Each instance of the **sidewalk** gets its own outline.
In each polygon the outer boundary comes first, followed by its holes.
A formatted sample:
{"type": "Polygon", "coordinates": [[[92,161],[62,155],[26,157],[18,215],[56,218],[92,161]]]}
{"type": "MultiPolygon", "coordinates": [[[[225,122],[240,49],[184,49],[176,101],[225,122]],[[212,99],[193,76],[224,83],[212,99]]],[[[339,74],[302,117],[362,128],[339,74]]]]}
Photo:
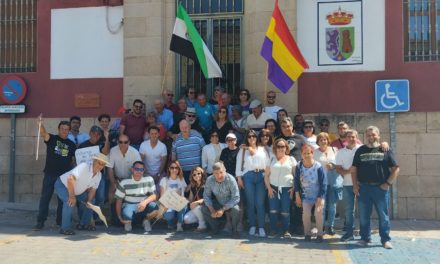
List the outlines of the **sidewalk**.
{"type": "MultiPolygon", "coordinates": [[[[69,237],[58,235],[59,228],[55,225],[53,211],[42,232],[32,231],[36,215],[35,206],[19,204],[0,203],[0,247],[1,263],[109,263],[124,262],[128,263],[152,261],[156,263],[318,263],[414,263],[440,263],[440,221],[397,220],[392,222],[392,236],[394,249],[388,250],[381,247],[377,230],[373,235],[373,243],[365,248],[358,247],[354,241],[347,243],[338,242],[342,232],[339,229],[336,236],[325,236],[325,242],[321,244],[304,242],[300,236],[292,239],[250,237],[244,232],[240,239],[232,239],[226,234],[213,238],[208,234],[200,234],[189,231],[177,234],[155,226],[150,234],[143,234],[143,229],[135,229],[133,233],[126,234],[122,228],[98,226],[97,232],[78,231],[76,235],[69,237]]],[[[343,225],[339,220],[337,227],[343,225]]],[[[377,221],[371,222],[376,225],[377,221]]]]}

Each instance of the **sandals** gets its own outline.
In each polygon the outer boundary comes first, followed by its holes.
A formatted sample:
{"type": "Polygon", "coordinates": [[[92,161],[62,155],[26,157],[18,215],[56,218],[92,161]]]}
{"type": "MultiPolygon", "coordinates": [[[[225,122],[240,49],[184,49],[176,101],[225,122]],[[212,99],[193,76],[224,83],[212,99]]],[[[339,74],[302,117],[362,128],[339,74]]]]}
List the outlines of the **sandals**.
{"type": "Polygon", "coordinates": [[[76,228],[77,230],[88,231],[96,231],[96,227],[91,225],[87,225],[77,224],[76,228]]]}
{"type": "Polygon", "coordinates": [[[65,230],[64,229],[60,229],[59,233],[63,235],[75,235],[75,232],[74,231],[69,229],[65,230]]]}

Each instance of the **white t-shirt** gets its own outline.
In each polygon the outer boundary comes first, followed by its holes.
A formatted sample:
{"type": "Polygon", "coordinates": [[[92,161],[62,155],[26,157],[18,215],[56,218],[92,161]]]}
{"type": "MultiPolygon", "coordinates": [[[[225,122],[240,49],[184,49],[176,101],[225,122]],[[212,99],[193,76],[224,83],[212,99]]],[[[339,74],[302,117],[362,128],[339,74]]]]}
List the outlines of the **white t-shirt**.
{"type": "Polygon", "coordinates": [[[205,145],[202,149],[202,168],[206,170],[207,174],[211,175],[213,171],[212,168],[214,163],[219,161],[220,155],[223,149],[227,147],[228,146],[224,143],[220,143],[216,145],[215,145],[211,143],[207,145],[205,145]]]}
{"type": "Polygon", "coordinates": [[[109,162],[113,168],[115,176],[116,176],[120,179],[127,179],[131,178],[131,174],[132,174],[131,170],[132,166],[135,161],[142,161],[139,152],[133,147],[129,146],[127,151],[125,155],[123,155],[119,147],[120,146],[114,146],[110,151],[109,158],[109,162]]]}
{"type": "Polygon", "coordinates": [[[71,170],[67,172],[60,176],[60,179],[67,189],[67,180],[69,176],[73,175],[75,179],[75,183],[74,188],[75,195],[79,195],[85,192],[88,188],[93,187],[91,188],[97,189],[99,185],[101,178],[101,171],[97,172],[93,177],[93,161],[89,161],[87,162],[81,163],[71,170]]]}
{"type": "Polygon", "coordinates": [[[254,114],[251,114],[247,116],[246,123],[246,128],[250,129],[254,129],[259,130],[263,128],[265,128],[264,127],[266,120],[271,119],[271,116],[268,114],[264,112],[262,112],[260,116],[256,119],[254,114]]]}
{"type": "MultiPolygon", "coordinates": [[[[348,170],[352,165],[354,156],[356,151],[361,145],[357,145],[351,150],[346,147],[343,148],[338,150],[336,157],[336,165],[340,165],[343,169],[348,170]]],[[[343,181],[343,185],[346,186],[352,186],[353,184],[352,180],[351,173],[350,173],[343,175],[344,180],[343,181]]]]}
{"type": "Polygon", "coordinates": [[[282,107],[274,105],[275,106],[265,106],[263,111],[271,116],[271,118],[275,119],[276,121],[277,119],[277,113],[281,108],[282,110],[282,107]]]}
{"type": "Polygon", "coordinates": [[[185,189],[187,186],[187,185],[184,179],[172,179],[168,177],[165,177],[161,179],[160,183],[161,189],[162,187],[165,191],[165,192],[170,189],[173,190],[174,190],[179,194],[183,196],[184,194],[185,189]]]}
{"type": "Polygon", "coordinates": [[[167,156],[167,149],[165,145],[165,144],[160,141],[159,140],[157,144],[153,149],[150,142],[150,140],[148,140],[143,142],[140,146],[139,151],[140,154],[144,155],[144,161],[147,175],[154,176],[158,174],[160,169],[161,161],[162,158],[167,156]]]}

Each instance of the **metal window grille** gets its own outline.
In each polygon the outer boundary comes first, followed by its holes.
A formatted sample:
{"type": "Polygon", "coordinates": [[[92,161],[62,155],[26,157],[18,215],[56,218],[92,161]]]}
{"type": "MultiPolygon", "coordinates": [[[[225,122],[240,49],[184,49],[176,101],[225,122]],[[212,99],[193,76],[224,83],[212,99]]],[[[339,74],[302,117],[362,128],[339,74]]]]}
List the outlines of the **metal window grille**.
{"type": "Polygon", "coordinates": [[[176,83],[176,89],[178,94],[183,95],[186,88],[193,87],[198,91],[206,94],[210,97],[215,86],[220,85],[230,94],[237,94],[243,85],[242,71],[242,24],[243,0],[188,0],[186,1],[181,1],[183,5],[191,16],[195,26],[211,51],[222,69],[223,75],[223,79],[205,79],[199,65],[187,57],[178,56],[176,60],[176,70],[177,74],[176,83]]]}
{"type": "Polygon", "coordinates": [[[403,3],[404,30],[405,34],[404,39],[404,59],[407,62],[422,61],[434,61],[440,59],[439,46],[440,42],[439,27],[440,0],[404,0],[403,3]]]}
{"type": "Polygon", "coordinates": [[[37,37],[36,24],[37,0],[0,0],[0,73],[36,72],[36,41],[37,37]]]}

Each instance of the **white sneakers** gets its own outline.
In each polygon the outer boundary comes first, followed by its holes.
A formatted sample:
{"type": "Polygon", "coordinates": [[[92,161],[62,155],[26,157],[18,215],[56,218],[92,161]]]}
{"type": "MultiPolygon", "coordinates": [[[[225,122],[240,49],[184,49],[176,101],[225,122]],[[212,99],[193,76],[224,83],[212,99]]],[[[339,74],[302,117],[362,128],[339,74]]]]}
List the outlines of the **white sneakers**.
{"type": "Polygon", "coordinates": [[[264,228],[259,228],[258,233],[257,235],[256,232],[256,228],[257,227],[254,226],[250,227],[249,231],[249,235],[253,236],[266,237],[266,234],[264,228]]]}
{"type": "Polygon", "coordinates": [[[132,231],[132,227],[131,223],[125,223],[124,226],[124,230],[127,232],[131,232],[132,231]]]}
{"type": "Polygon", "coordinates": [[[183,232],[182,223],[177,223],[177,227],[176,232],[183,232]]]}
{"type": "Polygon", "coordinates": [[[144,219],[146,220],[143,220],[143,225],[145,233],[146,232],[150,232],[152,230],[150,222],[148,219],[144,219]]]}
{"type": "Polygon", "coordinates": [[[259,237],[266,237],[266,234],[264,228],[259,228],[259,237]]]}
{"type": "Polygon", "coordinates": [[[387,249],[392,249],[393,247],[391,242],[390,241],[386,241],[383,245],[384,248],[387,249]]]}
{"type": "Polygon", "coordinates": [[[249,235],[254,236],[256,231],[256,227],[255,226],[251,226],[253,227],[250,227],[249,231],[249,235]]]}

